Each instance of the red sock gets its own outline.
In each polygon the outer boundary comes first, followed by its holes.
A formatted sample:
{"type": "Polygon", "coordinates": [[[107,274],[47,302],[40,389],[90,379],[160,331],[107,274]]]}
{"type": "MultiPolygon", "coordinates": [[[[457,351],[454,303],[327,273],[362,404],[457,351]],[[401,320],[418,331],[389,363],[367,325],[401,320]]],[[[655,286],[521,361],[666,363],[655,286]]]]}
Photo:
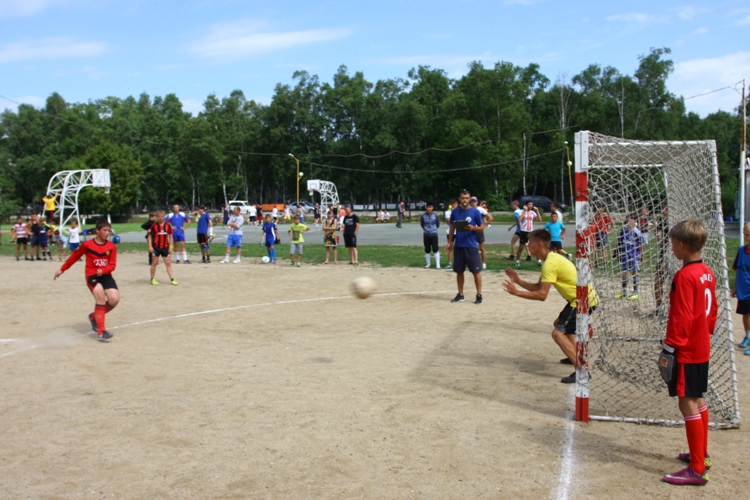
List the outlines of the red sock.
{"type": "Polygon", "coordinates": [[[704,454],[704,433],[703,422],[700,414],[684,417],[685,427],[690,455],[690,467],[699,474],[705,473],[704,454]]]}
{"type": "Polygon", "coordinates": [[[104,306],[105,308],[105,313],[109,313],[110,311],[114,309],[115,306],[109,305],[111,304],[107,302],[104,306]]]}
{"type": "Polygon", "coordinates": [[[96,322],[99,335],[105,330],[105,324],[106,306],[97,304],[95,307],[94,318],[96,322]]]}
{"type": "Polygon", "coordinates": [[[704,456],[707,457],[709,456],[708,451],[708,442],[709,420],[709,414],[707,405],[703,405],[699,410],[702,420],[704,431],[704,456]]]}

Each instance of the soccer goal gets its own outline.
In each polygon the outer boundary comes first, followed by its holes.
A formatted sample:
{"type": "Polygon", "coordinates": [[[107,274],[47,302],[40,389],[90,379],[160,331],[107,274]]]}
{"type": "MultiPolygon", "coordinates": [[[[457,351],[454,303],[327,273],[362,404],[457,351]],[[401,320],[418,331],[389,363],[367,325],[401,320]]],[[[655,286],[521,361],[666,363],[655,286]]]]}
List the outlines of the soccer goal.
{"type": "Polygon", "coordinates": [[[579,305],[577,337],[579,366],[577,370],[576,401],[576,419],[585,421],[589,419],[675,425],[684,423],[675,401],[668,397],[666,386],[660,378],[656,362],[666,330],[671,280],[681,265],[673,256],[667,234],[673,223],[695,216],[705,222],[709,236],[702,256],[717,278],[718,321],[712,338],[707,401],[713,426],[736,427],[740,421],[724,228],[720,199],[720,188],[715,141],[630,141],[585,131],[575,135],[577,260],[579,305]],[[629,271],[627,285],[624,290],[618,251],[618,237],[627,217],[633,217],[644,236],[637,281],[629,271]],[[595,311],[587,316],[586,286],[594,285],[600,299],[595,311]]]}

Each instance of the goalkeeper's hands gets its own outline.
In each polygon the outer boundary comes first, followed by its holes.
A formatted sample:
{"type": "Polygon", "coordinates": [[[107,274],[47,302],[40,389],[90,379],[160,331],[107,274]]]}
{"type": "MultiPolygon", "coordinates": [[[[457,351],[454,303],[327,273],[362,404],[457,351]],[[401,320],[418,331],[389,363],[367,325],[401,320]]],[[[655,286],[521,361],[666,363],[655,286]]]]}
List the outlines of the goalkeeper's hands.
{"type": "Polygon", "coordinates": [[[676,356],[676,348],[672,347],[664,342],[662,344],[663,348],[659,356],[658,363],[661,377],[665,383],[670,383],[673,376],[673,372],[676,356]]]}

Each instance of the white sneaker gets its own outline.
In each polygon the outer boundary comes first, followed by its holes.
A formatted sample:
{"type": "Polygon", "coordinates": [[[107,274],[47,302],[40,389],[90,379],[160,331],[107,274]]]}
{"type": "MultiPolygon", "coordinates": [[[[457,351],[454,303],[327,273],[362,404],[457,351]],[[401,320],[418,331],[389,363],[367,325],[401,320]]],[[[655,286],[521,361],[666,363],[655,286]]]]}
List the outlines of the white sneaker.
{"type": "Polygon", "coordinates": [[[231,262],[233,263],[240,263],[240,259],[236,259],[231,262]]]}
{"type": "Polygon", "coordinates": [[[486,270],[487,266],[486,267],[486,263],[483,263],[482,265],[482,269],[485,270],[486,270]]]}
{"type": "Polygon", "coordinates": [[[220,261],[222,264],[229,263],[229,260],[227,259],[222,259],[224,260],[220,261]]]}
{"type": "Polygon", "coordinates": [[[519,268],[520,266],[520,261],[518,260],[516,260],[515,263],[516,268],[519,268]]]}
{"type": "Polygon", "coordinates": [[[537,261],[537,265],[540,266],[542,265],[542,262],[539,258],[537,261]]]}

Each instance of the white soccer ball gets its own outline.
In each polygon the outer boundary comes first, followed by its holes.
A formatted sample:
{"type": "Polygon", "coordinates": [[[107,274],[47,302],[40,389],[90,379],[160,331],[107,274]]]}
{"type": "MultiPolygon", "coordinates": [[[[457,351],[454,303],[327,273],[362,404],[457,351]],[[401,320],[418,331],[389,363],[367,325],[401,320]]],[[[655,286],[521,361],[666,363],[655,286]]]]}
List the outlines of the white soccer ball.
{"type": "Polygon", "coordinates": [[[360,299],[366,299],[375,291],[376,287],[375,281],[365,275],[354,280],[351,285],[352,291],[354,295],[360,299]]]}
{"type": "Polygon", "coordinates": [[[263,256],[261,259],[262,263],[266,264],[270,262],[270,258],[267,256],[263,256]]]}

